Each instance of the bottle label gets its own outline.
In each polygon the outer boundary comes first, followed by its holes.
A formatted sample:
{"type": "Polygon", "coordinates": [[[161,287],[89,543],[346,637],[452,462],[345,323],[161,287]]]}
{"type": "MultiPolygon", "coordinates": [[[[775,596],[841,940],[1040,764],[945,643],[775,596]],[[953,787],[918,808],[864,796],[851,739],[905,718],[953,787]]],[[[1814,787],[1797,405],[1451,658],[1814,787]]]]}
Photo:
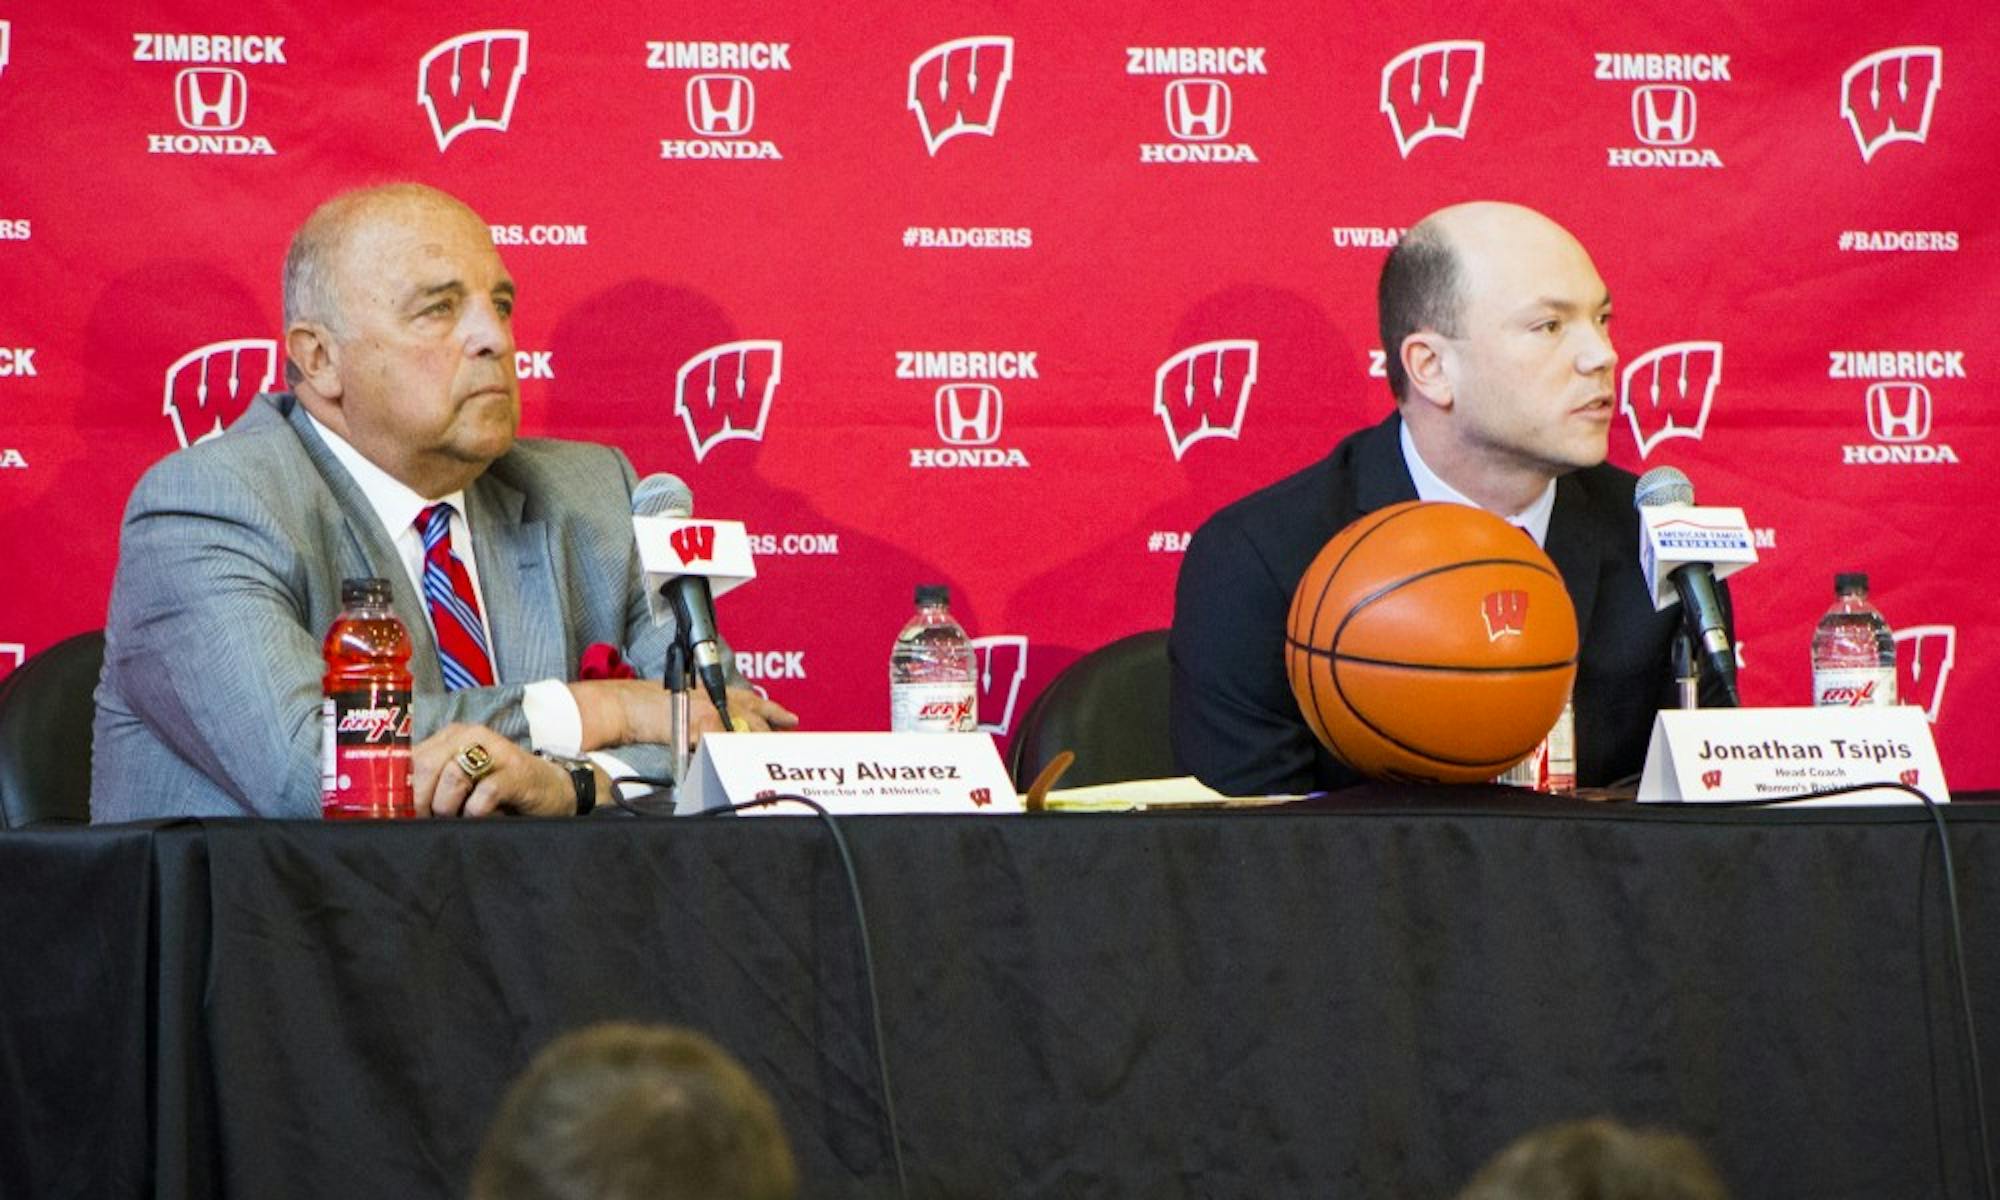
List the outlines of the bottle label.
{"type": "Polygon", "coordinates": [[[1897,679],[1894,667],[1871,667],[1867,668],[1818,668],[1813,671],[1815,705],[1854,707],[1895,705],[1897,701],[1897,679]]]}
{"type": "Polygon", "coordinates": [[[409,689],[375,684],[328,693],[322,707],[322,816],[332,819],[372,817],[405,818],[414,816],[411,770],[412,731],[409,689]]]}
{"type": "Polygon", "coordinates": [[[971,681],[960,683],[928,683],[894,684],[891,688],[891,731],[898,732],[975,732],[978,726],[976,689],[971,681]]]}
{"type": "Polygon", "coordinates": [[[1576,762],[1573,706],[1567,702],[1551,731],[1529,757],[1496,778],[1495,782],[1549,793],[1574,791],[1576,783],[1576,762]]]}

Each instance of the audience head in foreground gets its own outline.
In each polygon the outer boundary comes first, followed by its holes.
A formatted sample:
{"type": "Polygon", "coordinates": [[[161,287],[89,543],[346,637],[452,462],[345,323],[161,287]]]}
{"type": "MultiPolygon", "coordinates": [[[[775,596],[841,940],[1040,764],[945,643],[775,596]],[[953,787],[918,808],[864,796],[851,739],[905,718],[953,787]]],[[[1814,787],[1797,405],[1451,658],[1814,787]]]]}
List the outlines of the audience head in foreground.
{"type": "Polygon", "coordinates": [[[1458,1195],[1457,1200],[1727,1200],[1728,1193],[1700,1148],[1687,1137],[1659,1130],[1635,1130],[1603,1117],[1550,1125],[1522,1137],[1491,1160],[1458,1195]]]}
{"type": "Polygon", "coordinates": [[[609,1023],[566,1034],[545,1048],[508,1092],[474,1165],[471,1200],[788,1200],[796,1194],[796,1169],[772,1101],[734,1058],[706,1037],[673,1027],[609,1023]]]}

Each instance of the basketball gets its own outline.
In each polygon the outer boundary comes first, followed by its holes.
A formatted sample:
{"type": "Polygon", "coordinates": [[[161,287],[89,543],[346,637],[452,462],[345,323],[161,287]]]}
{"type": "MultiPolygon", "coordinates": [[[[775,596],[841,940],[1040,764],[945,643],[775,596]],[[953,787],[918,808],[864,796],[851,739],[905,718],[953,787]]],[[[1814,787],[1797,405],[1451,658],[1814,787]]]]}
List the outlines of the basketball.
{"type": "Polygon", "coordinates": [[[1366,514],[1330,539],[1305,571],[1289,609],[1285,655],[1290,685],[1308,725],[1336,757],[1371,778],[1448,783],[1487,781],[1533,753],[1561,715],[1574,679],[1578,642],[1574,608],[1556,566],[1526,533],[1485,510],[1453,503],[1412,501],[1366,514]]]}

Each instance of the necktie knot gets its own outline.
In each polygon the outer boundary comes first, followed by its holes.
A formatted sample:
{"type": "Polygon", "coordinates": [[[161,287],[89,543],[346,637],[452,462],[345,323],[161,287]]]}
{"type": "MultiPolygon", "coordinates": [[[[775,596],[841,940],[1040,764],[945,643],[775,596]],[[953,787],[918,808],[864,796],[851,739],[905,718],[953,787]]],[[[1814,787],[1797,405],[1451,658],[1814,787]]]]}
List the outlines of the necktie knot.
{"type": "Polygon", "coordinates": [[[424,547],[427,552],[440,543],[449,543],[450,523],[455,511],[452,505],[440,502],[423,509],[418,516],[417,523],[424,547]]]}

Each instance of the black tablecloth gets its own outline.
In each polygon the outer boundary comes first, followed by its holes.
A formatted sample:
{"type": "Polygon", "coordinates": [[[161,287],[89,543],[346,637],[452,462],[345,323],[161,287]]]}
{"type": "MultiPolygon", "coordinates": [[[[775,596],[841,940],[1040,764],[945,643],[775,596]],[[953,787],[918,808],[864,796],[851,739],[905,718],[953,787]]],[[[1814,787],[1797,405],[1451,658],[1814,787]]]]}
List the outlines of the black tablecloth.
{"type": "MultiPolygon", "coordinates": [[[[1740,1197],[1876,1200],[1978,1195],[1976,1133],[1934,828],[1920,808],[1702,811],[1495,803],[1374,789],[1325,810],[1102,816],[856,818],[845,822],[866,898],[911,1191],[922,1196],[1446,1196],[1500,1145],[1539,1123],[1596,1113],[1677,1127],[1703,1140],[1740,1197]]],[[[823,826],[808,818],[633,820],[378,825],[224,821],[0,836],[0,1196],[462,1196],[471,1156],[506,1084],[551,1036],[602,1018],[672,1021],[703,1029],[740,1057],[776,1098],[813,1198],[895,1194],[857,932],[838,859],[823,826]]],[[[2000,809],[1960,804],[1949,814],[1987,1079],[1999,1085],[2000,809]]]]}

